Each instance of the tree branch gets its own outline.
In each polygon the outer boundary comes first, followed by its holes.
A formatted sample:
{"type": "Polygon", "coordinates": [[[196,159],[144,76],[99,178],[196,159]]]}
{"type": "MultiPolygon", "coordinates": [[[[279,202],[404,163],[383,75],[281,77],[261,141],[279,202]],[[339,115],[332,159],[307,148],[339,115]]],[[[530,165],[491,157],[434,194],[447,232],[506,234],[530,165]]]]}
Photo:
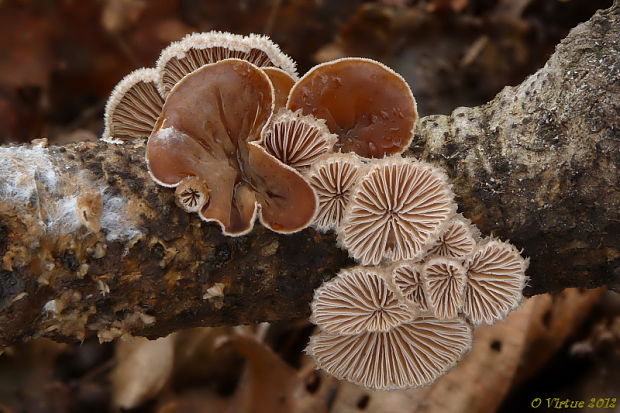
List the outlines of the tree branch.
{"type": "MultiPolygon", "coordinates": [[[[236,238],[223,237],[218,226],[204,223],[174,205],[173,191],[154,184],[146,173],[143,141],[118,146],[97,142],[48,148],[38,147],[0,147],[0,347],[40,335],[60,340],[82,340],[91,333],[106,341],[127,333],[157,338],[184,327],[249,323],[307,317],[313,290],[343,267],[353,265],[345,252],[337,248],[334,236],[309,229],[293,235],[278,235],[257,226],[251,234],[236,238]]],[[[618,5],[614,5],[573,30],[542,69],[515,88],[507,87],[485,106],[456,109],[451,116],[431,116],[421,119],[409,154],[447,168],[463,212],[485,232],[509,239],[531,257],[529,295],[572,287],[618,286],[620,277],[620,209],[618,127],[618,95],[620,84],[618,5]]]]}

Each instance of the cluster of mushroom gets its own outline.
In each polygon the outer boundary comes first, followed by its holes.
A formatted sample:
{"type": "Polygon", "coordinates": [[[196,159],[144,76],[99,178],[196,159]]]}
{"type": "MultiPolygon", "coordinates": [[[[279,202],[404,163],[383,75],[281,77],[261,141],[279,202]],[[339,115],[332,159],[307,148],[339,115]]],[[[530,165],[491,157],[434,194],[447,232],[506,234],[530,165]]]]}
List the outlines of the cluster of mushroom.
{"type": "Polygon", "coordinates": [[[474,225],[457,213],[453,194],[444,173],[424,162],[400,156],[410,143],[417,118],[416,103],[408,85],[398,74],[378,62],[360,58],[344,58],[318,65],[299,79],[293,61],[266,37],[211,32],[191,35],[165,49],[154,69],[141,69],[126,77],[116,88],[107,105],[104,139],[114,143],[148,135],[146,159],[151,177],[162,186],[176,187],[176,202],[188,212],[196,212],[203,220],[217,222],[226,235],[239,236],[252,230],[256,216],[266,228],[287,234],[312,225],[319,231],[336,230],[338,242],[362,266],[346,269],[315,291],[311,320],[321,328],[306,350],[316,359],[317,366],[336,376],[373,389],[399,389],[429,384],[455,364],[471,348],[472,324],[494,323],[520,304],[527,263],[512,245],[493,239],[481,239],[474,225]]]}

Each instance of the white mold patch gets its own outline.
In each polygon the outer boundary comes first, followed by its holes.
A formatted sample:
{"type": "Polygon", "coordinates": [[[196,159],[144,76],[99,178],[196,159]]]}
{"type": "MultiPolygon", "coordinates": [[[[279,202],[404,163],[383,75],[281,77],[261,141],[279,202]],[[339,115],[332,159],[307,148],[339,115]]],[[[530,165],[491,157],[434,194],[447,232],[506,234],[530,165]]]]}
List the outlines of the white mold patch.
{"type": "Polygon", "coordinates": [[[107,231],[106,241],[127,241],[142,234],[130,217],[126,210],[127,204],[125,199],[119,196],[109,197],[104,191],[103,202],[103,208],[101,218],[101,227],[107,231]]]}
{"type": "Polygon", "coordinates": [[[18,147],[0,147],[0,191],[0,201],[9,201],[13,202],[17,205],[21,205],[29,202],[33,196],[38,196],[37,179],[40,185],[44,185],[48,190],[52,190],[56,188],[58,183],[58,177],[54,166],[50,160],[48,149],[37,146],[31,147],[22,146],[18,147]]]}
{"type": "Polygon", "coordinates": [[[136,223],[126,211],[127,201],[123,197],[109,195],[109,187],[94,181],[88,172],[80,171],[77,175],[77,179],[71,179],[69,175],[62,177],[52,160],[48,149],[40,146],[16,146],[14,147],[0,147],[0,203],[5,203],[10,210],[23,215],[34,214],[40,226],[47,235],[62,236],[75,233],[84,223],[80,216],[84,212],[79,203],[80,196],[87,191],[91,194],[101,194],[102,209],[100,219],[101,229],[106,230],[106,241],[128,241],[141,234],[136,223]]]}

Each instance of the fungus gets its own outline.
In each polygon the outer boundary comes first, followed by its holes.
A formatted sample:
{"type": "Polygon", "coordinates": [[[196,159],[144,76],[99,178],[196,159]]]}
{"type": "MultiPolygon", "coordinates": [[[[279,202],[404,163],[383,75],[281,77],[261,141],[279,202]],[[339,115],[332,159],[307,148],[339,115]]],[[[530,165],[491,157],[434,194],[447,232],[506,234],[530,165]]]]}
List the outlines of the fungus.
{"type": "Polygon", "coordinates": [[[513,245],[495,240],[490,240],[476,248],[472,256],[466,261],[465,266],[467,270],[468,281],[465,290],[465,298],[463,308],[464,314],[475,324],[491,324],[504,318],[509,312],[517,307],[522,299],[522,293],[526,280],[525,271],[528,265],[528,260],[523,259],[513,245]]]}
{"type": "Polygon", "coordinates": [[[441,257],[436,257],[429,260],[424,266],[422,271],[425,294],[430,308],[432,309],[435,316],[440,319],[451,319],[456,318],[462,306],[463,302],[464,291],[467,279],[465,269],[457,262],[441,257]]]}
{"type": "Polygon", "coordinates": [[[164,102],[157,89],[156,82],[158,72],[154,69],[146,69],[142,68],[130,73],[117,84],[107,101],[104,118],[105,126],[102,139],[110,143],[119,143],[139,137],[145,137],[149,136],[158,118],[164,102]]]}
{"type": "Polygon", "coordinates": [[[397,265],[392,272],[392,279],[394,284],[405,299],[410,301],[422,312],[428,311],[429,309],[422,282],[421,269],[420,265],[415,263],[404,262],[397,265]]]}
{"type": "Polygon", "coordinates": [[[311,116],[305,116],[299,112],[292,112],[288,110],[280,110],[272,119],[263,136],[263,145],[269,153],[284,163],[298,170],[303,170],[308,168],[322,155],[330,151],[336,140],[336,136],[330,133],[323,120],[318,120],[311,116]]]}
{"type": "Polygon", "coordinates": [[[274,112],[278,111],[286,106],[287,99],[291,89],[295,83],[295,79],[288,73],[281,69],[273,67],[266,67],[262,69],[269,78],[274,88],[275,100],[274,104],[275,104],[274,112]]]}
{"type": "Polygon", "coordinates": [[[327,331],[333,333],[349,335],[369,331],[387,331],[398,325],[411,320],[415,315],[407,305],[400,303],[397,297],[383,278],[376,270],[360,267],[342,270],[336,278],[325,283],[315,291],[312,307],[312,322],[327,331]]]}
{"type": "Polygon", "coordinates": [[[471,328],[463,319],[439,320],[433,317],[422,317],[398,326],[386,332],[364,332],[354,335],[340,335],[324,331],[312,337],[306,351],[315,358],[317,366],[339,379],[345,379],[353,383],[367,388],[379,390],[392,390],[423,386],[432,382],[456,364],[471,346],[472,336],[471,328]]]}
{"type": "Polygon", "coordinates": [[[184,76],[205,65],[231,58],[241,59],[260,67],[276,67],[283,70],[296,80],[297,76],[295,63],[286,55],[268,37],[254,34],[244,36],[223,32],[212,31],[204,33],[196,33],[188,35],[181,40],[173,43],[163,50],[157,62],[157,69],[159,73],[158,87],[162,96],[167,96],[172,89],[184,76]]]}
{"type": "Polygon", "coordinates": [[[476,227],[471,224],[472,223],[460,214],[458,214],[447,227],[444,233],[442,233],[437,242],[428,252],[429,255],[436,255],[448,258],[463,259],[467,256],[472,253],[476,245],[476,241],[479,237],[479,233],[476,227]]]}
{"type": "Polygon", "coordinates": [[[428,164],[418,161],[393,157],[373,162],[374,166],[370,170],[360,181],[355,189],[341,225],[338,229],[339,241],[349,252],[351,256],[365,265],[378,265],[384,257],[394,261],[418,259],[437,238],[455,210],[454,197],[443,174],[428,164]]]}
{"type": "Polygon", "coordinates": [[[316,210],[316,195],[301,175],[269,154],[259,145],[261,133],[271,117],[273,106],[273,87],[264,72],[252,64],[238,59],[227,59],[203,67],[184,77],[169,94],[160,116],[147,144],[146,156],[150,174],[155,181],[163,186],[176,187],[186,176],[194,176],[210,190],[210,199],[199,212],[201,219],[219,223],[225,235],[243,235],[251,230],[257,215],[265,226],[277,232],[288,233],[303,229],[311,223],[316,210]]]}
{"type": "Polygon", "coordinates": [[[350,153],[348,154],[339,154],[327,155],[319,160],[306,175],[308,181],[316,193],[318,198],[318,212],[313,225],[320,231],[325,231],[336,228],[340,225],[346,207],[350,201],[352,190],[358,179],[362,165],[356,155],[350,153]]]}
{"type": "Polygon", "coordinates": [[[209,189],[201,179],[194,176],[188,176],[180,181],[175,191],[175,197],[177,204],[187,212],[199,212],[209,200],[209,189]]]}
{"type": "Polygon", "coordinates": [[[386,155],[403,153],[412,140],[415,123],[418,117],[415,100],[409,87],[403,78],[392,70],[380,63],[369,59],[357,58],[343,58],[315,66],[302,77],[291,90],[287,106],[291,110],[302,110],[304,114],[310,114],[327,121],[328,129],[340,137],[335,148],[343,152],[356,152],[359,156],[381,158],[386,155]]]}

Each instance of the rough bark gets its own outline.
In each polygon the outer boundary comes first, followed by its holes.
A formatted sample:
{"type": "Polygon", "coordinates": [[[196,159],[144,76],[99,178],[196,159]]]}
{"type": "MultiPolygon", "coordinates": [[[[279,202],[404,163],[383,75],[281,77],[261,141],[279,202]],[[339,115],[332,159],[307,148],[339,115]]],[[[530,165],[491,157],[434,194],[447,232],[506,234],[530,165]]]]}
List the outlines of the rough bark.
{"type": "MultiPolygon", "coordinates": [[[[143,140],[130,144],[81,143],[58,147],[0,147],[0,347],[40,335],[60,340],[81,340],[94,333],[103,341],[128,333],[156,338],[185,327],[250,323],[306,317],[314,288],[353,262],[336,245],[334,236],[309,229],[293,235],[278,235],[257,226],[247,237],[225,238],[217,225],[207,224],[175,207],[171,190],[154,185],[145,171],[143,140]]],[[[485,232],[513,241],[531,260],[526,296],[571,287],[618,286],[620,277],[620,217],[618,103],[620,84],[619,9],[616,5],[574,29],[543,68],[515,88],[507,87],[490,103],[476,108],[459,108],[450,116],[428,116],[419,122],[408,156],[416,156],[446,168],[451,178],[463,212],[485,232]]]]}

